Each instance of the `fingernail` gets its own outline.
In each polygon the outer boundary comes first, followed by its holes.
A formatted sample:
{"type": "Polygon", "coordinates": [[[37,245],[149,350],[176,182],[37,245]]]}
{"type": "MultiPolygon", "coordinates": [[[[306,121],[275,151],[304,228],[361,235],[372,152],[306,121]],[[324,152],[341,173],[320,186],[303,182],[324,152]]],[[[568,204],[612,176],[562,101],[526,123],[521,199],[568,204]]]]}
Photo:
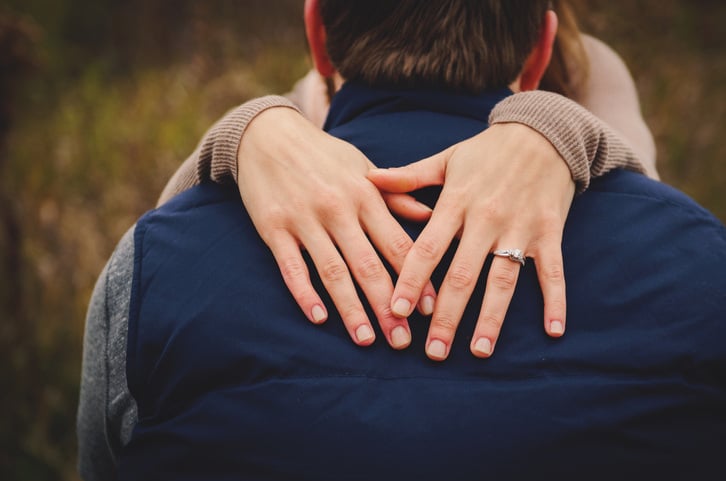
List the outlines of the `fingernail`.
{"type": "Polygon", "coordinates": [[[401,349],[408,346],[411,340],[411,336],[406,328],[402,326],[398,326],[392,330],[391,336],[392,346],[397,349],[401,349]]]}
{"type": "Polygon", "coordinates": [[[313,320],[315,323],[319,323],[323,322],[326,318],[326,314],[324,309],[319,305],[316,305],[312,307],[311,313],[313,320]]]}
{"type": "Polygon", "coordinates": [[[434,307],[434,298],[431,296],[424,296],[421,302],[421,309],[423,314],[426,315],[430,315],[433,313],[434,307]]]}
{"type": "Polygon", "coordinates": [[[374,338],[374,334],[370,326],[364,324],[358,327],[355,332],[357,340],[361,343],[366,342],[374,338]]]}
{"type": "Polygon", "coordinates": [[[550,333],[560,335],[564,333],[564,327],[562,322],[558,320],[552,320],[550,324],[550,333]]]}
{"type": "Polygon", "coordinates": [[[474,351],[479,354],[489,356],[492,354],[492,346],[491,342],[488,338],[482,337],[477,340],[474,346],[474,351]]]}
{"type": "Polygon", "coordinates": [[[395,302],[392,308],[392,312],[397,316],[401,317],[405,317],[409,315],[411,308],[411,303],[407,300],[403,298],[398,298],[395,302]]]}
{"type": "Polygon", "coordinates": [[[440,340],[435,339],[430,342],[427,349],[427,354],[432,358],[438,360],[443,360],[446,356],[446,345],[440,340]]]}

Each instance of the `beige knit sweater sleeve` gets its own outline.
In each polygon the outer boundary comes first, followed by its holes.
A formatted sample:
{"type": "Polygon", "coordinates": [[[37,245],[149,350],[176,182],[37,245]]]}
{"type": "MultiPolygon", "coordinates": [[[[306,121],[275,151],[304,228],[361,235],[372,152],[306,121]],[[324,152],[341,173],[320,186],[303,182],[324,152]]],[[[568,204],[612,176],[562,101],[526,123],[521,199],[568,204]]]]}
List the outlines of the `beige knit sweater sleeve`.
{"type": "MultiPolygon", "coordinates": [[[[592,178],[618,167],[644,172],[632,149],[624,140],[599,119],[575,102],[557,94],[543,91],[531,91],[512,95],[495,106],[490,116],[490,124],[510,122],[518,122],[529,126],[543,135],[553,144],[570,168],[579,193],[584,191],[592,178]]],[[[229,112],[206,133],[195,151],[172,177],[163,191],[157,205],[162,204],[175,195],[203,181],[226,182],[237,181],[237,161],[236,154],[244,131],[248,124],[257,114],[271,107],[287,107],[299,110],[289,99],[278,96],[268,96],[250,101],[229,112]]]]}
{"type": "Polygon", "coordinates": [[[271,95],[251,100],[231,110],[207,131],[195,150],[171,177],[157,202],[157,206],[161,205],[176,195],[196,185],[208,180],[220,183],[237,181],[237,151],[243,134],[249,122],[262,112],[273,107],[286,107],[300,111],[290,100],[281,96],[271,95]]]}
{"type": "Polygon", "coordinates": [[[596,178],[615,168],[623,168],[643,173],[645,170],[628,143],[606,124],[579,104],[561,95],[549,92],[536,90],[518,93],[506,98],[496,105],[489,117],[490,125],[501,123],[515,122],[527,125],[542,134],[555,147],[569,167],[579,194],[588,188],[591,178],[596,178]]]}

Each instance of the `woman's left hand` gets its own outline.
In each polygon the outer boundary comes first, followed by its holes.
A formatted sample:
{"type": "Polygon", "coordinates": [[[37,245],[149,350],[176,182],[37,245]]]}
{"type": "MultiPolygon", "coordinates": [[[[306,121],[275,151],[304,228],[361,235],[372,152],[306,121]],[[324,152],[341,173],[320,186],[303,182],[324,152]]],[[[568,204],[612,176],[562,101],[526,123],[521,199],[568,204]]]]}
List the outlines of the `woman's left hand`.
{"type": "MultiPolygon", "coordinates": [[[[544,299],[544,327],[549,336],[558,337],[564,333],[566,308],[565,284],[561,246],[563,227],[576,190],[569,169],[555,148],[539,133],[522,124],[506,123],[494,125],[482,133],[433,156],[401,168],[371,170],[367,176],[381,191],[396,193],[408,192],[432,185],[444,185],[431,218],[406,257],[392,296],[391,307],[395,314],[402,317],[410,315],[430,277],[456,235],[460,237],[459,246],[438,293],[426,344],[427,355],[433,360],[443,360],[447,357],[458,325],[488,255],[494,251],[519,249],[535,263],[544,299]]],[[[470,347],[474,356],[487,357],[492,354],[519,276],[520,262],[496,255],[492,261],[482,306],[470,347]]]]}

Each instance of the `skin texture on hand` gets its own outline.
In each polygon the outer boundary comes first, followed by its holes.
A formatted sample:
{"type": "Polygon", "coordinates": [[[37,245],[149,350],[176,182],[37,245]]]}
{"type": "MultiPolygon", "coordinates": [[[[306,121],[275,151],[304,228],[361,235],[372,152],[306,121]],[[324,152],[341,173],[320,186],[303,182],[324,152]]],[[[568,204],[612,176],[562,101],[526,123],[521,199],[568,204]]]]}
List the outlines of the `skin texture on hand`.
{"type": "MultiPolygon", "coordinates": [[[[441,153],[402,168],[372,170],[368,176],[382,191],[402,193],[433,185],[444,185],[430,220],[407,255],[391,300],[391,308],[395,315],[406,317],[455,236],[460,237],[460,243],[438,293],[426,345],[427,355],[436,361],[447,358],[457,328],[488,254],[499,249],[520,249],[535,262],[545,304],[544,325],[548,334],[557,338],[564,333],[566,306],[561,244],[564,225],[575,191],[569,170],[553,146],[537,132],[521,124],[507,123],[494,125],[481,134],[455,145],[441,153]]],[[[488,357],[492,354],[519,275],[520,264],[505,257],[493,257],[482,306],[470,348],[475,357],[488,357]]]]}
{"type": "MultiPolygon", "coordinates": [[[[393,283],[378,253],[398,272],[413,242],[389,211],[386,202],[399,214],[420,221],[429,218],[430,209],[404,194],[387,194],[386,199],[365,176],[373,165],[357,148],[322,131],[292,109],[272,108],[260,114],[249,125],[238,150],[238,183],[243,202],[260,236],[272,251],[286,284],[296,301],[310,321],[320,324],[327,319],[327,309],[313,286],[300,249],[307,250],[351,337],[358,345],[369,345],[375,341],[375,334],[355,288],[354,281],[361,287],[389,344],[396,349],[408,347],[411,337],[406,316],[394,316],[390,308],[393,283]]],[[[422,305],[431,313],[435,293],[430,282],[422,285],[422,305]]]]}

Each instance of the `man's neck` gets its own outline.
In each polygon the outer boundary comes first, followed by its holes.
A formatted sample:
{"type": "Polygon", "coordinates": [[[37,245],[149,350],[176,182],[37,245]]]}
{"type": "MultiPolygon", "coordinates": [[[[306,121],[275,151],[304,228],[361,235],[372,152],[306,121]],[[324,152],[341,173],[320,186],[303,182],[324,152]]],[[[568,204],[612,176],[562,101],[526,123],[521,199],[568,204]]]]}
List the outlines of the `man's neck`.
{"type": "Polygon", "coordinates": [[[512,94],[511,90],[505,89],[475,95],[432,88],[405,89],[374,87],[355,81],[347,81],[333,98],[323,129],[350,142],[364,152],[375,163],[382,167],[392,167],[406,164],[435,153],[447,147],[479,133],[488,127],[489,112],[500,100],[512,94]]]}
{"type": "MultiPolygon", "coordinates": [[[[377,166],[386,168],[403,166],[439,152],[452,145],[475,135],[488,127],[488,117],[491,110],[499,101],[512,93],[506,89],[474,95],[431,89],[391,89],[368,86],[358,82],[346,82],[333,99],[324,127],[329,133],[349,142],[358,148],[377,166]]],[[[417,196],[421,202],[432,206],[438,195],[437,189],[431,189],[417,196]]]]}

